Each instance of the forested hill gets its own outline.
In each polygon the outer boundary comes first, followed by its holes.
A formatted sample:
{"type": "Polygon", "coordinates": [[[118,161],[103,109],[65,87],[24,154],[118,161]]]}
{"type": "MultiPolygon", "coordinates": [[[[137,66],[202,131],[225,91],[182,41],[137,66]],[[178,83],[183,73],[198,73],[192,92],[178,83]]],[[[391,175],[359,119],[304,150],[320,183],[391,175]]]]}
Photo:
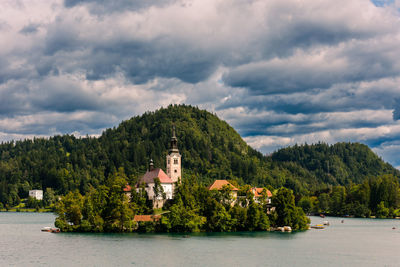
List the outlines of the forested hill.
{"type": "Polygon", "coordinates": [[[358,144],[338,144],[330,146],[324,144],[297,146],[276,151],[271,157],[266,157],[247,145],[236,131],[225,122],[209,112],[185,105],[173,105],[150,112],[123,122],[116,128],[108,129],[98,138],[76,138],[70,135],[57,136],[47,139],[37,138],[29,140],[4,143],[0,145],[0,202],[12,205],[27,196],[28,190],[34,188],[54,188],[59,195],[78,188],[83,194],[92,186],[96,187],[104,182],[107,177],[122,166],[132,183],[145,172],[150,158],[154,160],[155,166],[165,169],[165,159],[170,141],[172,125],[176,126],[178,145],[182,155],[184,177],[192,176],[204,183],[208,183],[213,179],[232,179],[238,182],[273,188],[285,186],[294,190],[296,194],[306,194],[326,187],[330,184],[334,185],[360,181],[368,176],[389,173],[399,176],[399,172],[376,156],[368,147],[358,144]]]}
{"type": "Polygon", "coordinates": [[[272,161],[281,163],[285,166],[294,162],[299,166],[307,170],[319,179],[319,181],[329,184],[336,185],[336,184],[345,185],[351,183],[362,183],[366,177],[373,177],[385,174],[392,174],[400,178],[400,171],[394,168],[388,163],[385,162],[379,157],[366,145],[358,143],[337,143],[333,145],[329,145],[322,143],[311,145],[297,145],[290,147],[284,148],[272,154],[272,161]]]}

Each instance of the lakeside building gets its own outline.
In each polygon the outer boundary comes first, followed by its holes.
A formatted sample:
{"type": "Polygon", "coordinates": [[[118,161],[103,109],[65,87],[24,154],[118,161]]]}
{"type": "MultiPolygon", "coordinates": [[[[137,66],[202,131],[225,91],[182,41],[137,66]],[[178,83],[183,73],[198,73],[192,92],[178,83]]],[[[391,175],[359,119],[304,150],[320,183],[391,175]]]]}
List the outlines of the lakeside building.
{"type": "Polygon", "coordinates": [[[220,191],[225,188],[229,188],[231,191],[231,196],[232,200],[230,204],[231,204],[232,207],[236,202],[237,200],[237,194],[239,190],[239,189],[234,186],[229,182],[226,180],[215,180],[208,188],[208,190],[216,190],[220,191]]]}
{"type": "Polygon", "coordinates": [[[271,200],[272,194],[269,189],[262,188],[258,188],[255,187],[251,188],[251,191],[254,195],[254,200],[256,203],[260,203],[260,199],[263,195],[263,193],[264,189],[266,190],[266,198],[267,196],[266,202],[267,204],[271,204],[271,200]]]}
{"type": "MultiPolygon", "coordinates": [[[[146,191],[149,200],[152,200],[153,204],[153,208],[162,208],[164,204],[167,200],[173,199],[174,187],[174,183],[180,183],[182,178],[181,174],[182,170],[181,163],[181,155],[178,148],[178,142],[175,131],[175,126],[173,126],[171,139],[170,144],[170,148],[166,157],[166,173],[160,168],[154,168],[153,160],[150,160],[148,171],[140,178],[136,186],[136,192],[142,190],[142,186],[144,183],[144,190],[146,191]],[[157,179],[159,182],[158,184],[157,179]]],[[[124,189],[124,191],[129,199],[130,197],[131,188],[128,184],[124,189]]]]}
{"type": "Polygon", "coordinates": [[[38,200],[43,200],[43,190],[29,190],[29,196],[38,200]]]}
{"type": "Polygon", "coordinates": [[[159,168],[155,168],[152,159],[150,162],[149,169],[140,179],[137,185],[137,191],[141,191],[141,185],[145,183],[145,191],[147,192],[148,198],[153,201],[153,208],[160,208],[164,205],[165,201],[173,198],[173,186],[174,182],[163,170],[159,168]],[[156,179],[159,179],[159,184],[162,188],[157,188],[156,179]]]}
{"type": "MultiPolygon", "coordinates": [[[[230,204],[233,206],[234,205],[240,200],[238,199],[242,199],[242,200],[246,198],[245,196],[238,196],[238,193],[239,189],[237,188],[228,181],[226,180],[215,180],[211,185],[206,188],[209,190],[216,190],[220,191],[228,187],[230,187],[232,200],[230,204]]],[[[272,194],[270,190],[263,188],[251,187],[250,191],[253,195],[254,202],[258,204],[262,201],[259,200],[263,197],[267,197],[266,198],[265,200],[268,207],[268,212],[269,212],[273,209],[272,204],[271,197],[272,199],[272,194]],[[265,194],[264,190],[266,190],[265,194]]],[[[244,205],[241,201],[242,205],[248,206],[248,203],[244,205]]]]}

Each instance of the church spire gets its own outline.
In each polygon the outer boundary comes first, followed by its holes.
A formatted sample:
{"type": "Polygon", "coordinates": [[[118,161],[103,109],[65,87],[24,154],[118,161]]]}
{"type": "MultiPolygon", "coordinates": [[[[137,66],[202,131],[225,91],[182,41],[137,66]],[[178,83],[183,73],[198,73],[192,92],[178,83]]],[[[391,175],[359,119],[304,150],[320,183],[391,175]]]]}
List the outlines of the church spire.
{"type": "Polygon", "coordinates": [[[177,141],[175,125],[173,125],[172,130],[172,137],[171,137],[169,153],[173,153],[174,152],[179,153],[178,147],[177,145],[177,141]]]}
{"type": "Polygon", "coordinates": [[[175,125],[173,125],[172,128],[172,136],[170,142],[170,148],[166,158],[167,162],[167,174],[171,179],[174,183],[180,181],[181,181],[182,176],[181,175],[181,156],[178,149],[176,133],[175,125]]]}

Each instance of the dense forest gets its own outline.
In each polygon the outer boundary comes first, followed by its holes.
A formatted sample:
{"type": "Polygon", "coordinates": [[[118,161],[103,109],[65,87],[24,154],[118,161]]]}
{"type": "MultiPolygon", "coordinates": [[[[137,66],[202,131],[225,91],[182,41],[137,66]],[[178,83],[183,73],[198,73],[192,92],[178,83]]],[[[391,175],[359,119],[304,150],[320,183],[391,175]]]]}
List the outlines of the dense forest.
{"type": "Polygon", "coordinates": [[[399,207],[400,201],[400,191],[398,178],[391,175],[384,175],[376,177],[372,177],[359,184],[350,184],[346,186],[334,186],[328,190],[323,191],[313,196],[303,196],[298,203],[306,213],[319,213],[336,216],[344,216],[349,215],[359,217],[370,217],[375,216],[379,218],[391,218],[400,217],[400,211],[399,207]]]}
{"type": "Polygon", "coordinates": [[[5,142],[0,145],[0,203],[11,206],[19,204],[21,198],[26,198],[30,189],[53,189],[56,195],[64,195],[77,189],[83,196],[91,190],[105,184],[108,177],[122,167],[130,183],[134,183],[146,170],[150,158],[154,160],[156,167],[164,168],[166,154],[168,149],[172,125],[175,125],[179,148],[182,155],[183,176],[196,176],[200,184],[208,184],[214,179],[227,179],[235,181],[240,185],[249,184],[256,186],[265,186],[273,190],[283,186],[293,190],[297,200],[302,196],[318,195],[325,190],[338,185],[346,186],[352,183],[361,184],[366,178],[387,174],[400,178],[400,172],[389,164],[384,162],[365,145],[356,143],[339,143],[332,145],[322,143],[310,145],[299,145],[279,150],[269,156],[264,155],[247,145],[233,128],[213,114],[195,107],[183,105],[171,105],[153,112],[149,112],[122,122],[118,127],[105,130],[100,137],[77,138],[71,135],[56,136],[49,138],[36,138],[32,140],[5,142]]]}

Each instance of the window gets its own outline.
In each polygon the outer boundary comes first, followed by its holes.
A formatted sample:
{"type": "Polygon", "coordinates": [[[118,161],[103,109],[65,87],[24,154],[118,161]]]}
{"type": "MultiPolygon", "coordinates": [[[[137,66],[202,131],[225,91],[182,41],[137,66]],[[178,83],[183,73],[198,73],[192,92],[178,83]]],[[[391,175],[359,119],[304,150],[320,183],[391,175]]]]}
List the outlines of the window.
{"type": "Polygon", "coordinates": [[[170,159],[168,157],[168,164],[170,164],[170,159]]]}
{"type": "Polygon", "coordinates": [[[174,172],[177,173],[177,170],[175,168],[174,172]]]}
{"type": "Polygon", "coordinates": [[[178,159],[174,159],[174,164],[178,164],[178,159]]]}

